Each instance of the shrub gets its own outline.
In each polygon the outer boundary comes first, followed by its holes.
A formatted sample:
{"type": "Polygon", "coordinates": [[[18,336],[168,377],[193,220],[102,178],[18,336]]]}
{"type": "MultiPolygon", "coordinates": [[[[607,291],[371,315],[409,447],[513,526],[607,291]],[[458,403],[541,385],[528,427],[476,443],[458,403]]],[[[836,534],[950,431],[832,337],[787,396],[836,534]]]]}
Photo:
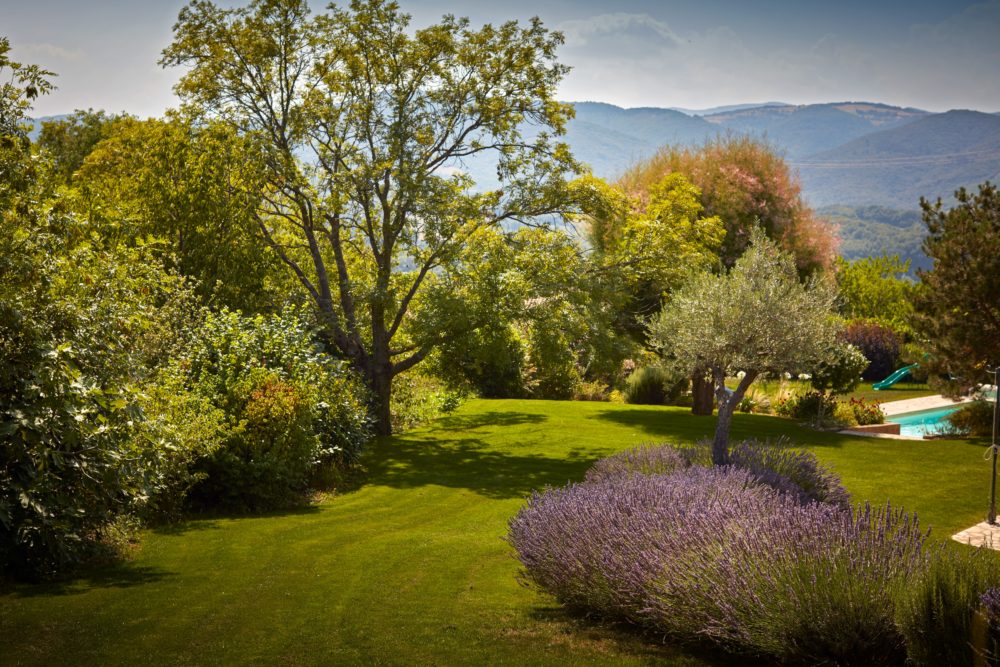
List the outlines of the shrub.
{"type": "Polygon", "coordinates": [[[866,507],[853,514],[826,503],[801,503],[762,484],[750,472],[733,466],[706,468],[695,466],[664,475],[634,475],[583,483],[535,494],[511,521],[509,538],[525,568],[524,575],[568,606],[640,623],[662,634],[683,640],[710,639],[727,647],[793,663],[883,664],[903,661],[903,642],[893,620],[893,596],[907,576],[922,566],[924,536],[909,515],[887,508],[876,511],[866,507]]]}
{"type": "Polygon", "coordinates": [[[256,368],[233,387],[233,394],[242,405],[236,415],[238,421],[228,431],[225,444],[199,467],[208,474],[195,491],[195,497],[226,506],[258,510],[289,504],[305,486],[312,467],[319,462],[320,443],[318,435],[312,427],[312,405],[303,387],[284,380],[266,369],[256,368]]]}
{"type": "Polygon", "coordinates": [[[43,577],[72,566],[94,555],[102,530],[120,516],[141,508],[160,473],[155,446],[134,436],[141,421],[135,389],[151,375],[145,343],[147,332],[164,324],[159,307],[184,290],[179,280],[163,271],[155,256],[155,244],[107,249],[74,219],[60,214],[57,207],[44,215],[0,210],[0,572],[28,577],[43,577]]]}
{"type": "Polygon", "coordinates": [[[977,399],[963,406],[948,416],[947,420],[954,431],[960,434],[976,437],[987,437],[992,434],[994,405],[988,401],[981,399],[977,399]]]}
{"type": "Polygon", "coordinates": [[[214,454],[223,444],[226,432],[225,413],[214,405],[206,398],[185,389],[177,377],[161,374],[157,381],[147,386],[139,396],[137,405],[142,414],[134,438],[140,442],[135,449],[148,452],[157,458],[152,468],[157,474],[148,481],[147,491],[150,501],[140,510],[143,517],[172,520],[181,515],[189,491],[207,475],[196,468],[198,463],[214,454]]]}
{"type": "Polygon", "coordinates": [[[539,319],[533,322],[527,333],[527,366],[524,371],[528,393],[533,398],[541,399],[564,400],[570,399],[581,381],[581,376],[577,361],[577,357],[571,337],[561,327],[562,322],[556,317],[539,319]]]}
{"type": "Polygon", "coordinates": [[[202,505],[221,505],[257,511],[287,503],[304,490],[310,476],[318,467],[353,462],[370,435],[366,392],[358,377],[341,362],[324,353],[313,337],[307,321],[292,311],[270,316],[244,317],[236,312],[209,313],[201,330],[185,354],[174,360],[169,369],[183,388],[206,400],[224,415],[223,444],[209,457],[198,463],[196,471],[207,476],[192,489],[192,496],[202,505]]]}
{"type": "Polygon", "coordinates": [[[458,390],[449,389],[441,382],[432,376],[411,372],[399,375],[394,379],[391,401],[391,415],[393,432],[402,432],[429,422],[446,413],[454,411],[461,402],[462,396],[458,390]]]}
{"type": "Polygon", "coordinates": [[[871,425],[884,423],[885,416],[878,402],[873,400],[869,401],[862,398],[856,398],[852,397],[849,401],[849,407],[851,411],[855,422],[859,425],[871,425]]]}
{"type": "Polygon", "coordinates": [[[445,343],[430,359],[433,375],[442,378],[450,387],[465,387],[483,398],[517,398],[525,396],[524,369],[525,353],[524,344],[514,328],[498,321],[495,326],[487,326],[445,343]]]}
{"type": "Polygon", "coordinates": [[[843,339],[860,350],[869,362],[867,366],[861,374],[862,379],[869,381],[880,381],[896,370],[899,361],[901,341],[893,330],[875,322],[864,320],[857,320],[848,324],[843,334],[843,339]]]}
{"type": "MultiPolygon", "coordinates": [[[[731,464],[752,474],[756,480],[801,501],[821,501],[844,508],[849,508],[849,495],[841,483],[839,477],[821,465],[813,453],[794,449],[783,440],[775,442],[747,440],[733,445],[730,455],[731,464]]],[[[642,445],[600,460],[589,469],[584,479],[588,482],[599,482],[637,475],[665,475],[694,466],[708,467],[712,465],[711,443],[704,441],[692,445],[678,444],[642,445]]]]}
{"type": "Polygon", "coordinates": [[[610,400],[609,390],[611,389],[604,383],[599,381],[583,381],[577,387],[573,396],[573,400],[588,401],[606,402],[610,400]]]}
{"type": "Polygon", "coordinates": [[[656,475],[669,474],[687,468],[694,464],[709,465],[711,461],[710,452],[705,446],[686,447],[688,446],[663,445],[642,445],[599,460],[586,472],[586,482],[598,482],[640,475],[656,475]]]}
{"type": "Polygon", "coordinates": [[[651,365],[637,369],[627,378],[624,393],[627,402],[632,404],[665,405],[675,402],[681,394],[687,389],[688,378],[672,373],[657,365],[651,365]]]}
{"type": "Polygon", "coordinates": [[[826,503],[846,509],[850,508],[850,497],[837,475],[823,466],[812,452],[796,450],[783,440],[777,442],[746,440],[735,445],[730,452],[731,464],[750,471],[760,480],[780,491],[800,496],[800,500],[812,500],[826,503]]]}
{"type": "Polygon", "coordinates": [[[829,357],[818,365],[813,371],[810,378],[810,383],[815,390],[832,394],[842,394],[851,392],[857,387],[861,374],[869,364],[868,360],[859,349],[850,344],[838,343],[830,350],[829,357]]]}
{"type": "Polygon", "coordinates": [[[1000,664],[1000,617],[997,613],[997,589],[1000,585],[1000,577],[995,554],[985,549],[966,549],[946,548],[936,554],[925,570],[915,573],[910,585],[902,592],[896,606],[896,622],[905,640],[908,657],[916,665],[949,665],[1000,664]],[[977,657],[984,658],[983,662],[978,662],[977,657]]]}
{"type": "Polygon", "coordinates": [[[833,396],[819,391],[811,391],[790,398],[783,402],[779,402],[778,414],[798,419],[816,419],[823,415],[829,416],[835,413],[837,402],[833,396]]]}

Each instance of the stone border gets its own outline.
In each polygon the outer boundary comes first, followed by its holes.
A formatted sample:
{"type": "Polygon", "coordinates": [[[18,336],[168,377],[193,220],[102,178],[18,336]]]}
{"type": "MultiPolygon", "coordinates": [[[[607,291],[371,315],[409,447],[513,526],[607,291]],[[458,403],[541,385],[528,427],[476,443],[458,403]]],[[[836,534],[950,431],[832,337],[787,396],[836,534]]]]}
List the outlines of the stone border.
{"type": "Polygon", "coordinates": [[[1000,524],[992,525],[985,521],[952,535],[952,539],[960,543],[975,547],[986,547],[995,550],[1000,550],[1000,524]]]}

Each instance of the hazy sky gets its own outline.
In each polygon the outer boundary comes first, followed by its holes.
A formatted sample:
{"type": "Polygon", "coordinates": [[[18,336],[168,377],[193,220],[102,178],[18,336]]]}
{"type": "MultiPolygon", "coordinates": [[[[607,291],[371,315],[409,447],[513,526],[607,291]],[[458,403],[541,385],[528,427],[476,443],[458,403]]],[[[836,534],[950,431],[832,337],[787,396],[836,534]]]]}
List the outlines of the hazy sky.
{"type": "MultiPolygon", "coordinates": [[[[566,34],[560,60],[574,68],[561,87],[562,100],[597,100],[619,105],[701,108],[727,104],[773,101],[800,103],[854,100],[876,101],[940,111],[958,107],[1000,112],[1000,0],[981,2],[913,0],[797,0],[626,0],[618,2],[587,0],[465,0],[402,0],[402,8],[413,15],[416,27],[434,22],[444,13],[468,16],[477,24],[540,16],[547,26],[566,34]]],[[[11,38],[14,59],[40,64],[58,73],[58,91],[36,103],[35,116],[65,113],[77,108],[98,108],[155,116],[177,103],[170,90],[181,71],[160,69],[155,62],[171,38],[173,24],[184,1],[166,0],[95,1],[39,0],[16,2],[0,0],[0,34],[11,38]]]]}

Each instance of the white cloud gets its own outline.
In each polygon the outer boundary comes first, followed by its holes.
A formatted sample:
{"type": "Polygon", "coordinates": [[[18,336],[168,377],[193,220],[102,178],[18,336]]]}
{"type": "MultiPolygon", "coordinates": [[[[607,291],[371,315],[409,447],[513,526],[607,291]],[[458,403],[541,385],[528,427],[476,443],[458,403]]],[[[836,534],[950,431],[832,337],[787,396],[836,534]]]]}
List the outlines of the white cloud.
{"type": "Polygon", "coordinates": [[[794,47],[741,26],[720,26],[683,33],[675,32],[664,22],[644,14],[606,14],[560,24],[568,39],[561,58],[573,68],[561,91],[566,100],[605,100],[628,106],[648,105],[693,107],[772,100],[799,103],[864,99],[941,110],[961,105],[988,110],[1000,110],[1000,0],[992,0],[969,8],[935,24],[904,27],[897,38],[880,40],[828,34],[817,35],[811,43],[799,41],[794,47]]]}
{"type": "Polygon", "coordinates": [[[31,56],[38,57],[42,57],[64,61],[77,61],[82,59],[87,55],[82,49],[68,49],[49,43],[29,43],[17,45],[17,50],[31,56]]]}
{"type": "Polygon", "coordinates": [[[618,59],[650,59],[675,49],[681,45],[681,40],[667,24],[646,14],[613,13],[593,16],[585,19],[566,21],[556,26],[566,37],[565,47],[568,51],[582,54],[595,53],[618,59]]]}

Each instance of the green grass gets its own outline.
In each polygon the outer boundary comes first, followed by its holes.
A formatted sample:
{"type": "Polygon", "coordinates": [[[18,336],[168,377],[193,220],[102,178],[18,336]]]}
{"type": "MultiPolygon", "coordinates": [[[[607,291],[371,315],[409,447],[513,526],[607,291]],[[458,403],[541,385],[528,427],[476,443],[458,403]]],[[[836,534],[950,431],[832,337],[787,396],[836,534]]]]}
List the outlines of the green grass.
{"type": "MultiPolygon", "coordinates": [[[[368,451],[366,483],[312,508],[260,517],[203,519],[143,534],[141,549],[133,561],[56,584],[14,586],[0,594],[0,660],[1,664],[76,665],[167,664],[616,664],[719,664],[725,657],[654,645],[629,632],[568,616],[549,597],[516,583],[517,565],[503,539],[508,521],[532,489],[580,479],[595,459],[642,442],[698,439],[712,432],[714,419],[693,416],[685,409],[593,403],[476,400],[428,428],[381,441],[368,451]]],[[[810,431],[782,418],[736,414],[733,437],[785,435],[810,448],[839,471],[856,500],[892,501],[915,511],[939,538],[982,520],[987,503],[989,466],[982,458],[982,443],[867,439],[810,431]]]]}
{"type": "MultiPolygon", "coordinates": [[[[862,398],[866,400],[874,400],[882,403],[934,395],[939,393],[929,388],[926,383],[908,383],[900,382],[887,389],[879,390],[872,389],[872,383],[862,381],[854,391],[838,396],[838,400],[847,400],[851,398],[862,398]]],[[[776,394],[782,386],[797,393],[805,393],[812,389],[808,381],[800,380],[757,380],[751,387],[750,391],[772,395],[776,394]]],[[[739,382],[734,378],[726,381],[727,386],[734,389],[739,382]]]]}

